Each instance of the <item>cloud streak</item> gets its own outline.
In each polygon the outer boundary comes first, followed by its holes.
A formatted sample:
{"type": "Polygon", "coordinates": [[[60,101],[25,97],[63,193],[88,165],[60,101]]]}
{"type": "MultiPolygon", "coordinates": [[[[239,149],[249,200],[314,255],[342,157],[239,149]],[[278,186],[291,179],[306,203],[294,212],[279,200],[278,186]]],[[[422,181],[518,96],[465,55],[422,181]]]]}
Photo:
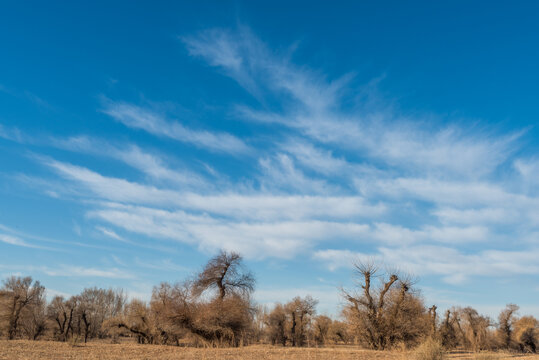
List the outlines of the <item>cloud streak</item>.
{"type": "Polygon", "coordinates": [[[212,151],[216,151],[234,154],[239,154],[248,152],[250,147],[237,137],[227,133],[222,133],[205,130],[194,130],[187,127],[176,121],[170,121],[166,119],[161,115],[149,109],[123,102],[119,102],[107,101],[102,112],[110,116],[128,127],[143,130],[154,135],[170,138],[178,141],[188,143],[198,147],[212,151]]]}

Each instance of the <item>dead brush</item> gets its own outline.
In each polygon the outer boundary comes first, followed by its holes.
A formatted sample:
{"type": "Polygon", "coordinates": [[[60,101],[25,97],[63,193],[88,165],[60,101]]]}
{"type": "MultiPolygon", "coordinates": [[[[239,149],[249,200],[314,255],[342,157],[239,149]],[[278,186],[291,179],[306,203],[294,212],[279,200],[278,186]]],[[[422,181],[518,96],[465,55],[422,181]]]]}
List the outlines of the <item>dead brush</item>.
{"type": "Polygon", "coordinates": [[[415,349],[414,353],[414,360],[440,360],[445,359],[445,352],[440,342],[429,338],[415,349]]]}

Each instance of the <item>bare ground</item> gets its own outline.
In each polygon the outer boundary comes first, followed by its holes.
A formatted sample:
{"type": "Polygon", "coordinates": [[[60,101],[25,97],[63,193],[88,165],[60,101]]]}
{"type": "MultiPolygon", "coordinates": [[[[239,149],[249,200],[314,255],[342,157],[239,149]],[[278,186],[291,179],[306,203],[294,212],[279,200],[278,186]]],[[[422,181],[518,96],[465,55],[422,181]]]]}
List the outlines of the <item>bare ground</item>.
{"type": "MultiPolygon", "coordinates": [[[[137,360],[184,359],[200,360],[221,359],[237,359],[256,360],[275,359],[321,360],[362,359],[366,360],[377,359],[413,359],[413,354],[409,352],[370,351],[349,347],[319,348],[287,348],[259,345],[240,348],[208,349],[150,345],[140,345],[132,343],[112,344],[96,342],[74,345],[66,343],[43,341],[26,341],[22,340],[12,341],[0,340],[0,359],[18,360],[41,359],[45,360],[84,359],[94,360],[99,359],[137,360]]],[[[521,355],[499,354],[490,353],[482,355],[481,359],[507,359],[514,358],[539,360],[539,355],[521,355]]],[[[464,352],[455,352],[448,355],[448,359],[475,359],[477,355],[464,352]]]]}

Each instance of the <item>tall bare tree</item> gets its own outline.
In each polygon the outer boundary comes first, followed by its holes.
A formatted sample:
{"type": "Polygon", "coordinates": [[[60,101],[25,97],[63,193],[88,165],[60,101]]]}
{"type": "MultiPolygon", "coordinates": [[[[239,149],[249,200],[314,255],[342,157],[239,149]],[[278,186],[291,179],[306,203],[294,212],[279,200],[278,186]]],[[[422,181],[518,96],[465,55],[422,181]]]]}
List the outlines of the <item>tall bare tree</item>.
{"type": "Polygon", "coordinates": [[[455,310],[456,319],[456,324],[460,333],[464,336],[463,345],[473,351],[486,350],[492,347],[491,341],[491,337],[489,332],[489,328],[492,324],[491,319],[478,313],[477,310],[471,307],[467,307],[460,309],[455,310]]]}
{"type": "Polygon", "coordinates": [[[499,322],[498,327],[498,334],[502,347],[509,349],[513,344],[513,339],[514,323],[516,319],[515,315],[519,308],[516,304],[508,304],[505,309],[501,311],[498,317],[499,322]]]}
{"type": "Polygon", "coordinates": [[[2,316],[7,328],[7,334],[9,339],[14,339],[17,335],[19,328],[21,318],[25,311],[29,311],[33,307],[42,306],[45,288],[37,281],[33,282],[31,277],[25,277],[23,278],[13,276],[4,281],[4,286],[0,289],[0,298],[5,306],[1,306],[2,316]]]}
{"type": "Polygon", "coordinates": [[[101,326],[106,319],[114,317],[121,313],[127,299],[121,290],[106,289],[94,288],[85,288],[81,294],[77,296],[79,305],[76,312],[80,323],[84,338],[85,344],[89,338],[101,337],[101,326]]]}
{"type": "Polygon", "coordinates": [[[287,313],[284,306],[281,304],[276,304],[272,311],[266,316],[265,320],[266,328],[268,339],[272,345],[279,344],[286,347],[287,335],[287,313]]]}
{"type": "Polygon", "coordinates": [[[428,319],[425,308],[422,302],[411,290],[412,282],[406,278],[400,279],[398,273],[381,274],[378,267],[372,262],[366,263],[355,263],[355,271],[358,277],[359,291],[351,292],[343,290],[343,296],[348,303],[345,312],[349,319],[355,326],[361,340],[370,348],[382,350],[393,345],[398,341],[412,343],[428,331],[424,326],[428,326],[428,319]]]}
{"type": "Polygon", "coordinates": [[[212,289],[217,289],[221,300],[226,296],[233,293],[240,294],[246,294],[253,291],[255,282],[253,275],[249,272],[243,269],[242,262],[242,258],[238,253],[221,251],[209,261],[201,273],[199,274],[195,283],[195,288],[200,292],[212,289]]]}
{"type": "Polygon", "coordinates": [[[456,347],[459,343],[458,339],[458,335],[455,323],[457,320],[453,311],[449,309],[446,311],[444,319],[440,327],[439,336],[442,346],[447,349],[451,349],[456,347]]]}
{"type": "Polygon", "coordinates": [[[532,316],[524,316],[514,322],[514,331],[513,335],[516,342],[518,343],[520,351],[525,352],[536,353],[539,346],[539,320],[538,320],[532,316]]]}
{"type": "Polygon", "coordinates": [[[329,333],[333,323],[332,319],[329,317],[324,315],[320,315],[314,318],[314,337],[316,342],[320,345],[326,345],[329,341],[329,333]]]}
{"type": "Polygon", "coordinates": [[[304,346],[306,339],[306,333],[312,317],[315,314],[318,301],[308,295],[304,298],[296,297],[285,306],[290,317],[291,324],[290,333],[292,344],[292,346],[304,346]]]}
{"type": "Polygon", "coordinates": [[[23,309],[20,319],[20,325],[21,331],[24,336],[30,340],[36,340],[40,337],[44,335],[47,328],[46,303],[46,300],[44,293],[30,306],[28,306],[23,309]]]}
{"type": "Polygon", "coordinates": [[[67,341],[70,331],[73,332],[73,324],[74,314],[77,304],[76,298],[65,300],[63,296],[55,296],[47,307],[47,315],[49,319],[53,324],[53,333],[56,339],[60,341],[67,341]]]}

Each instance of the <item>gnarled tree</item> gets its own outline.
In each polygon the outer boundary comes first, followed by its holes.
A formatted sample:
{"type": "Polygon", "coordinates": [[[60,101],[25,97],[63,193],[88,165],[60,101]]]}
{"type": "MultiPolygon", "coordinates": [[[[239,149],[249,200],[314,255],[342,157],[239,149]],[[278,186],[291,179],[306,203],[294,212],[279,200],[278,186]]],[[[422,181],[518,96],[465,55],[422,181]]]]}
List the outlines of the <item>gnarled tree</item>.
{"type": "Polygon", "coordinates": [[[195,283],[195,288],[197,292],[201,293],[207,290],[214,289],[218,290],[218,296],[222,301],[227,295],[236,294],[248,294],[254,290],[254,278],[251,273],[242,268],[242,258],[238,253],[221,251],[208,262],[201,273],[199,274],[195,283]]]}
{"type": "Polygon", "coordinates": [[[269,342],[273,345],[277,344],[281,344],[282,346],[286,346],[287,338],[287,313],[285,307],[281,304],[276,304],[272,311],[266,315],[265,321],[266,327],[266,331],[269,342]]]}
{"type": "Polygon", "coordinates": [[[311,318],[315,313],[318,301],[308,295],[304,298],[296,297],[291,301],[285,305],[285,308],[290,317],[290,321],[291,325],[290,330],[290,335],[292,346],[304,346],[306,341],[308,328],[310,324],[311,318]]]}
{"type": "Polygon", "coordinates": [[[55,296],[47,307],[47,316],[52,323],[53,334],[56,339],[60,341],[67,341],[70,332],[73,333],[73,324],[74,314],[77,304],[76,299],[72,298],[66,301],[63,296],[55,296]]]}
{"type": "Polygon", "coordinates": [[[329,341],[330,330],[332,326],[333,321],[330,317],[323,315],[319,315],[314,318],[313,327],[314,339],[318,345],[326,345],[329,341]]]}
{"type": "Polygon", "coordinates": [[[125,304],[126,300],[125,296],[122,291],[110,289],[102,289],[94,287],[95,288],[86,288],[78,297],[78,305],[76,313],[79,321],[84,338],[85,344],[89,338],[99,338],[103,336],[101,329],[103,323],[106,319],[114,317],[121,313],[125,304]]]}
{"type": "Polygon", "coordinates": [[[408,345],[415,345],[421,336],[428,333],[428,317],[424,306],[420,298],[413,293],[411,288],[412,282],[407,279],[400,279],[398,273],[382,274],[374,263],[359,263],[355,264],[355,271],[358,276],[359,290],[354,292],[343,290],[343,296],[348,303],[344,310],[344,314],[356,329],[359,340],[367,346],[373,349],[383,350],[394,345],[398,342],[403,342],[408,345]]]}
{"type": "Polygon", "coordinates": [[[254,331],[253,324],[254,308],[251,303],[250,294],[254,287],[254,280],[251,274],[243,269],[240,254],[221,252],[211,259],[195,280],[173,285],[163,283],[154,288],[150,305],[133,302],[127,307],[126,314],[107,321],[107,327],[126,330],[137,336],[140,342],[167,344],[173,343],[178,344],[181,339],[197,344],[201,343],[207,346],[237,345],[248,342],[248,334],[254,331]],[[208,290],[218,290],[211,296],[201,296],[208,290]]]}
{"type": "Polygon", "coordinates": [[[500,343],[502,347],[508,349],[512,348],[514,344],[513,339],[514,324],[515,318],[515,314],[519,308],[516,304],[508,304],[505,309],[501,311],[498,317],[499,322],[498,325],[498,335],[500,343]]]}
{"type": "Polygon", "coordinates": [[[518,344],[520,351],[525,352],[536,353],[539,346],[539,320],[538,320],[532,316],[524,316],[514,322],[514,327],[513,338],[518,344]]]}
{"type": "Polygon", "coordinates": [[[14,339],[19,334],[19,326],[23,317],[28,316],[32,316],[34,311],[42,311],[38,309],[44,305],[44,294],[45,288],[37,281],[33,282],[31,277],[26,277],[22,278],[13,276],[4,281],[4,285],[0,290],[0,302],[2,303],[0,307],[1,315],[1,319],[4,324],[9,339],[14,339]]]}

